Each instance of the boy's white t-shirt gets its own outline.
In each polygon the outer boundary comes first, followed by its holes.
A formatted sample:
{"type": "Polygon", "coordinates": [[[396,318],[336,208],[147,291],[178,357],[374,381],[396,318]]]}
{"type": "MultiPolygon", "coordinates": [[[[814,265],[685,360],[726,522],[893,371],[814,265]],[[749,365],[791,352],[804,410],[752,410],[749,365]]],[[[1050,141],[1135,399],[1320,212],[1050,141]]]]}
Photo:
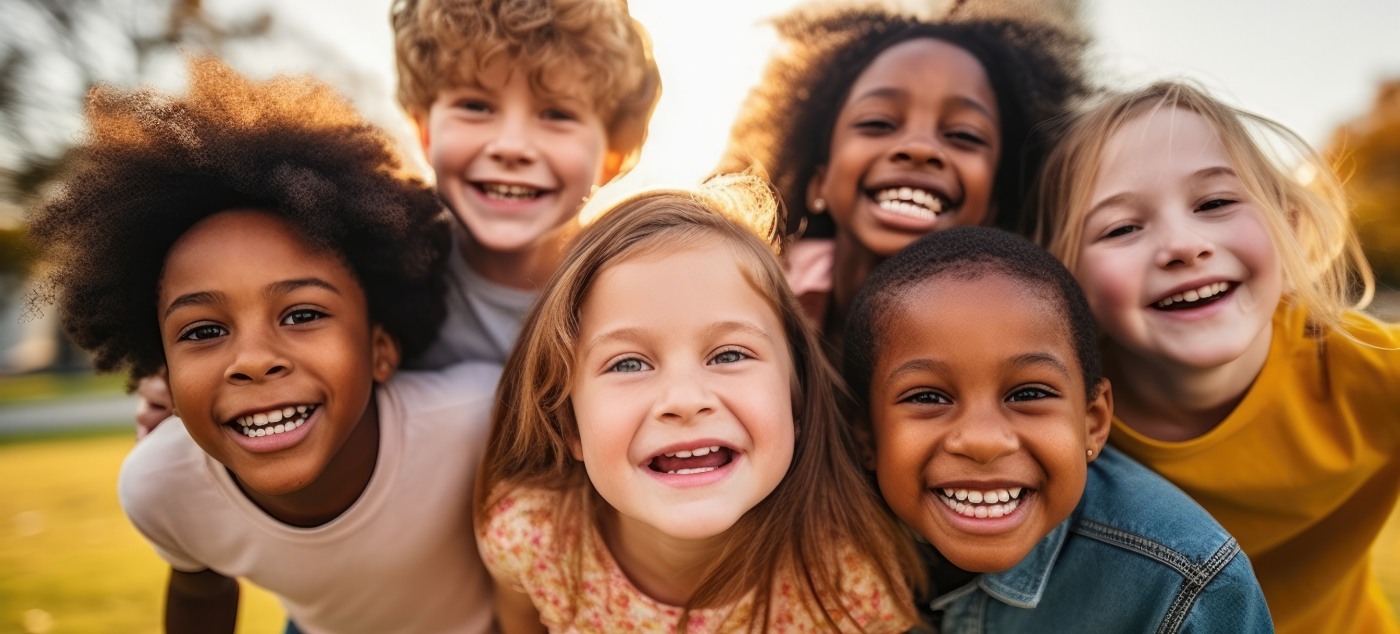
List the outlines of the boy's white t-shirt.
{"type": "Polygon", "coordinates": [[[294,528],[267,516],[242,493],[226,469],[196,446],[179,418],[168,420],[135,446],[123,464],[118,486],[121,503],[130,520],[172,567],[189,573],[209,569],[229,577],[244,578],[278,596],[290,619],[308,634],[339,632],[489,632],[493,628],[491,582],[478,556],[470,508],[474,482],[489,430],[491,404],[500,371],[498,365],[477,363],[457,365],[438,372],[401,372],[377,390],[381,442],[374,473],[362,496],[338,518],[316,528],[294,528]]]}
{"type": "Polygon", "coordinates": [[[471,270],[459,252],[460,240],[454,236],[453,247],[446,271],[447,290],[446,297],[447,315],[437,337],[427,350],[405,363],[405,367],[413,369],[437,369],[463,361],[487,361],[503,366],[516,341],[524,320],[538,293],[534,291],[508,287],[494,282],[471,270]]]}

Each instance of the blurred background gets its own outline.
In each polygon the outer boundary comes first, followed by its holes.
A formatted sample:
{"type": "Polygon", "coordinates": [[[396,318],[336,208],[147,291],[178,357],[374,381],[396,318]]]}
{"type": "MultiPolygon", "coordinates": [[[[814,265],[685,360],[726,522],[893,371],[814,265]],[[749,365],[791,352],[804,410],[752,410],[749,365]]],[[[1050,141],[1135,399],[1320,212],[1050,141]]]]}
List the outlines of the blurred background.
{"type": "MultiPolygon", "coordinates": [[[[26,302],[32,264],[22,248],[24,208],[43,193],[80,134],[82,97],[93,83],[150,84],[177,92],[184,84],[182,52],[212,52],[253,77],[309,72],[337,86],[371,120],[390,130],[421,167],[409,125],[393,99],[394,66],[387,0],[0,0],[0,632],[157,632],[166,568],[128,525],[117,505],[114,479],[132,439],[133,398],[124,394],[122,378],[93,376],[84,357],[59,332],[53,310],[26,302]]],[[[1383,289],[1372,309],[1392,320],[1400,317],[1400,303],[1391,289],[1400,288],[1400,47],[1394,46],[1394,24],[1400,24],[1400,4],[1389,0],[1278,0],[1267,5],[1241,1],[1006,0],[1002,3],[1045,12],[1093,37],[1096,79],[1102,84],[1129,86],[1168,76],[1193,78],[1235,104],[1276,119],[1325,152],[1345,179],[1355,203],[1356,221],[1383,289]]],[[[709,0],[705,3],[631,0],[631,10],[652,36],[665,87],[640,164],[627,178],[600,191],[592,203],[598,207],[639,186],[694,183],[719,159],[733,115],[776,42],[763,20],[795,4],[790,0],[709,0]]],[[[271,597],[245,585],[240,632],[279,632],[283,617],[271,597]]],[[[1400,530],[1394,520],[1376,558],[1389,596],[1400,605],[1400,530]]],[[[905,0],[907,8],[938,14],[948,2],[905,0]]]]}

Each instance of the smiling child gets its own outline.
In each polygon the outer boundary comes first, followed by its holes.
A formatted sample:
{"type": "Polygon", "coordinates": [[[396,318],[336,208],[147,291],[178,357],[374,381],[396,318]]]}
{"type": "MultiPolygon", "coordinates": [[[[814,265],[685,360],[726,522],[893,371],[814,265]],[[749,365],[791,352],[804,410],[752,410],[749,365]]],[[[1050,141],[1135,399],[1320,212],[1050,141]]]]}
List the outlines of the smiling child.
{"type": "Polygon", "coordinates": [[[935,592],[918,606],[941,632],[1027,631],[1100,632],[1266,632],[1272,629],[1263,596],[1240,546],[1206,512],[1163,479],[1105,445],[1112,416],[1111,386],[1100,375],[1094,320],[1080,290],[1062,264],[1027,240],[992,228],[960,228],[928,235],[877,267],[856,299],[846,333],[845,370],[871,447],[876,480],[888,507],[923,540],[935,592]]]}
{"type": "Polygon", "coordinates": [[[906,582],[917,575],[912,554],[863,478],[836,409],[832,374],[787,287],[772,248],[730,217],[752,217],[771,232],[773,202],[762,184],[753,179],[706,186],[694,192],[667,190],[644,193],[624,201],[583,232],[527,320],[520,344],[507,365],[477,494],[478,543],[497,584],[498,614],[503,631],[662,632],[902,632],[914,622],[906,582]]]}
{"type": "Polygon", "coordinates": [[[119,486],[122,505],[132,522],[171,567],[164,624],[170,632],[233,632],[238,603],[239,577],[273,592],[296,624],[307,631],[491,631],[489,579],[475,551],[467,505],[486,430],[495,366],[463,364],[434,373],[394,375],[400,358],[424,349],[443,315],[442,276],[449,240],[436,198],[419,181],[404,177],[389,140],[324,85],[299,77],[252,83],[214,60],[194,61],[188,97],[99,87],[88,102],[89,135],[57,196],[31,216],[31,236],[49,263],[65,328],[78,344],[92,352],[99,371],[125,370],[137,378],[165,363],[175,415],[138,443],[123,465],[119,486]]]}
{"type": "Polygon", "coordinates": [[[953,16],[944,21],[929,21],[876,8],[822,7],[800,9],[776,21],[787,46],[771,63],[735,123],[722,170],[751,168],[773,180],[790,215],[787,230],[794,242],[787,252],[789,282],[834,355],[840,352],[841,328],[857,289],[875,265],[926,233],[957,226],[993,225],[1020,230],[1024,203],[1045,151],[1046,125],[1087,92],[1080,59],[1085,42],[1046,23],[953,16]]]}

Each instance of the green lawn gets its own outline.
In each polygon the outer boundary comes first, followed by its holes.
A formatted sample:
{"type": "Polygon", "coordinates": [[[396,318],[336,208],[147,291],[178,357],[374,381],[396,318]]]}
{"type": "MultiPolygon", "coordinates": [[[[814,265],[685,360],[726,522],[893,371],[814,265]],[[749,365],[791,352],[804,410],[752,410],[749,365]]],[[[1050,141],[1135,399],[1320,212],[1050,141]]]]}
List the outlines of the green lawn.
{"type": "Polygon", "coordinates": [[[12,376],[0,375],[0,406],[43,401],[78,395],[118,395],[124,393],[125,377],[119,374],[96,375],[89,372],[67,374],[59,373],[41,373],[12,376]]]}
{"type": "MultiPolygon", "coordinates": [[[[130,428],[110,432],[0,444],[0,560],[0,634],[21,633],[159,632],[164,587],[168,569],[123,517],[115,494],[117,473],[122,459],[134,441],[130,428]]],[[[245,583],[238,632],[247,634],[280,632],[284,621],[280,608],[271,596],[245,583]]]]}

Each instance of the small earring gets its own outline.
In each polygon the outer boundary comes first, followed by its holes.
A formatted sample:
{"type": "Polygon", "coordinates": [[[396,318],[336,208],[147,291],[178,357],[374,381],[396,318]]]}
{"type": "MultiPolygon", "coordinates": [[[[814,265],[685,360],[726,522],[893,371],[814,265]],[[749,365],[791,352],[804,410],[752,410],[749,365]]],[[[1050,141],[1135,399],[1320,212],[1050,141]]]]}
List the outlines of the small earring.
{"type": "Polygon", "coordinates": [[[826,201],[820,197],[813,200],[811,208],[814,213],[820,214],[825,212],[827,205],[826,201]]]}
{"type": "Polygon", "coordinates": [[[1086,457],[1091,458],[1092,458],[1094,451],[1093,449],[1087,449],[1086,452],[1086,457]]]}

